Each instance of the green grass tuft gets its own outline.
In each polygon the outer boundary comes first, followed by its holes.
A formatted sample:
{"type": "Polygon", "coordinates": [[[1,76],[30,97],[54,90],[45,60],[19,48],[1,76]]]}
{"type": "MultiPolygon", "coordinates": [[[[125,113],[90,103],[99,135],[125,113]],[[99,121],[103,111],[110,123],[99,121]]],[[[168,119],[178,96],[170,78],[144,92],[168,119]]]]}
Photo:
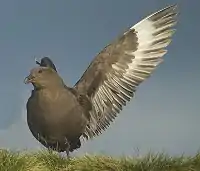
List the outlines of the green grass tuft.
{"type": "Polygon", "coordinates": [[[0,171],[200,171],[200,153],[192,157],[181,156],[179,157],[171,157],[167,155],[163,154],[148,154],[142,158],[132,157],[120,157],[120,158],[102,155],[94,156],[96,155],[86,155],[82,157],[73,157],[69,159],[63,157],[59,155],[55,152],[43,150],[34,153],[32,152],[15,152],[7,150],[2,149],[0,152],[0,171]]]}

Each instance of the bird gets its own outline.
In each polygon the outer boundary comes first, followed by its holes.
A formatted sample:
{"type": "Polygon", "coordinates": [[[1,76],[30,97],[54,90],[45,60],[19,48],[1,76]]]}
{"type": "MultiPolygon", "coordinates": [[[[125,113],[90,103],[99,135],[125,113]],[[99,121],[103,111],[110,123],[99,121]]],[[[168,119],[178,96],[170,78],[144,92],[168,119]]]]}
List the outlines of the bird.
{"type": "Polygon", "coordinates": [[[43,145],[47,148],[59,152],[66,152],[67,156],[75,150],[79,149],[84,141],[91,140],[100,135],[107,130],[130,100],[133,98],[140,84],[150,77],[156,69],[163,61],[163,57],[167,52],[167,48],[172,40],[172,37],[176,30],[175,27],[177,22],[178,10],[177,3],[166,7],[146,17],[128,29],[121,35],[105,47],[96,55],[78,81],[72,86],[67,86],[59,74],[53,61],[48,57],[41,58],[41,62],[36,61],[37,66],[31,69],[29,75],[24,80],[24,84],[32,84],[33,88],[26,104],[27,116],[27,124],[33,136],[43,145]]]}

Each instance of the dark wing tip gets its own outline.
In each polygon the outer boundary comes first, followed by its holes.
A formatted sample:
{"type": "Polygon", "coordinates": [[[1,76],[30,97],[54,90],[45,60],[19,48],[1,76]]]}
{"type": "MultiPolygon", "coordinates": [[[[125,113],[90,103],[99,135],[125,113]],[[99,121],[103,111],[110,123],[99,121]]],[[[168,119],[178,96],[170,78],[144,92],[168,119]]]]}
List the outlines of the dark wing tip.
{"type": "Polygon", "coordinates": [[[57,72],[57,70],[52,60],[48,57],[44,57],[42,58],[40,64],[37,60],[36,63],[37,64],[43,67],[49,67],[53,69],[57,72]]]}

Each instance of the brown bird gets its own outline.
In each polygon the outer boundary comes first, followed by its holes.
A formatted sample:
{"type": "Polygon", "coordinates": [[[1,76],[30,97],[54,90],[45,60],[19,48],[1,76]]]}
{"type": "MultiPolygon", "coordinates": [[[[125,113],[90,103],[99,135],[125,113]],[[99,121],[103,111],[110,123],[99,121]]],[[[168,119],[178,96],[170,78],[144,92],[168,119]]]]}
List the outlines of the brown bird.
{"type": "Polygon", "coordinates": [[[59,75],[53,62],[48,58],[42,59],[41,63],[37,62],[40,66],[32,69],[29,76],[25,78],[25,83],[32,83],[34,87],[31,96],[28,100],[27,105],[27,119],[28,125],[34,137],[46,147],[61,152],[66,151],[67,155],[74,150],[80,148],[81,144],[81,139],[86,140],[91,139],[100,134],[107,129],[130,99],[134,96],[138,86],[151,75],[156,68],[163,60],[162,58],[167,51],[165,48],[170,44],[177,18],[177,5],[171,5],[145,18],[133,26],[122,35],[106,47],[96,56],[78,82],[72,87],[67,87],[62,79],[59,75]]]}

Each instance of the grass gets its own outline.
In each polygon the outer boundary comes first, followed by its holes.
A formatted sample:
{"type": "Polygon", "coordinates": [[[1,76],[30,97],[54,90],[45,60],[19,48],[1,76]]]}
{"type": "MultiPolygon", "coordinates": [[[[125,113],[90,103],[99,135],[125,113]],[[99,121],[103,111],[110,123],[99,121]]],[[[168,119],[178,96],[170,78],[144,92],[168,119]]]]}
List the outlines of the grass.
{"type": "Polygon", "coordinates": [[[56,153],[49,151],[42,150],[37,152],[14,152],[2,149],[0,152],[0,171],[199,171],[200,169],[200,153],[199,153],[192,157],[181,156],[179,157],[171,157],[167,155],[163,154],[149,154],[142,158],[132,157],[120,157],[120,158],[108,156],[98,155],[100,156],[90,155],[86,155],[82,157],[73,157],[69,159],[60,156],[56,153]]]}

